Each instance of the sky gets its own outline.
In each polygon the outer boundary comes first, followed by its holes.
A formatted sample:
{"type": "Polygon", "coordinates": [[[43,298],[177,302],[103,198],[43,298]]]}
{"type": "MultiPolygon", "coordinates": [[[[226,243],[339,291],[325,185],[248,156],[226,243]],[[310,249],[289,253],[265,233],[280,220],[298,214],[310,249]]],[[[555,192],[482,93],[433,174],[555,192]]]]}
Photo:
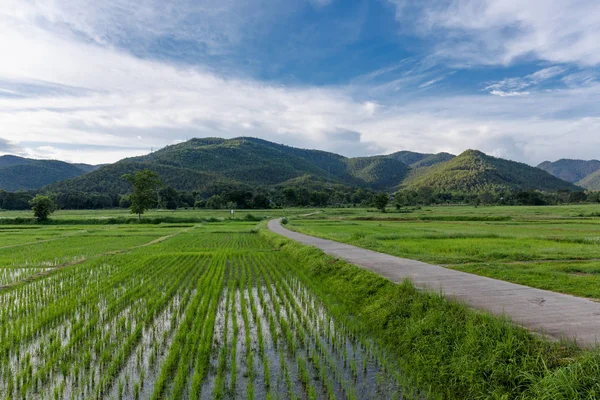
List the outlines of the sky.
{"type": "Polygon", "coordinates": [[[596,0],[169,0],[4,0],[0,12],[0,154],[98,164],[142,154],[195,137],[225,137],[251,136],[297,147],[322,149],[353,157],[389,153],[401,150],[460,153],[470,147],[497,156],[536,165],[544,160],[600,158],[600,3],[596,0]]]}

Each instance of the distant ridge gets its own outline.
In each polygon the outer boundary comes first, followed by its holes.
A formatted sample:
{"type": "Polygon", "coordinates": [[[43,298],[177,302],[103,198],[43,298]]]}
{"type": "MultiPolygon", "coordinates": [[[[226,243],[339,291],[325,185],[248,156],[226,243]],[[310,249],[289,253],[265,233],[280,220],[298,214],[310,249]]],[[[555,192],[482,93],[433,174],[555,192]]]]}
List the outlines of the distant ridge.
{"type": "Polygon", "coordinates": [[[164,183],[180,190],[204,190],[216,185],[227,186],[243,185],[252,186],[272,186],[309,180],[314,187],[326,187],[332,185],[344,185],[385,190],[399,185],[408,173],[409,167],[402,162],[383,156],[356,158],[352,159],[333,153],[317,150],[306,150],[278,144],[257,138],[242,137],[232,139],[210,138],[192,139],[186,142],[169,146],[148,155],[124,159],[114,164],[104,166],[83,176],[48,186],[45,190],[60,191],[78,190],[87,191],[113,191],[122,192],[127,190],[128,184],[119,177],[123,174],[142,168],[149,168],[159,173],[164,183]]]}
{"type": "Polygon", "coordinates": [[[62,161],[52,160],[39,160],[20,157],[12,155],[0,156],[0,189],[10,191],[38,189],[49,184],[82,175],[90,171],[94,170],[96,166],[85,164],[70,164],[62,161]]]}
{"type": "Polygon", "coordinates": [[[130,185],[122,179],[122,175],[139,169],[148,168],[159,173],[164,184],[179,190],[219,193],[219,188],[236,188],[277,187],[292,186],[314,190],[349,186],[380,191],[392,192],[400,188],[429,186],[436,191],[451,192],[457,191],[472,192],[499,189],[527,189],[554,191],[563,189],[582,190],[573,184],[557,178],[540,169],[523,164],[488,156],[478,151],[469,150],[457,157],[448,153],[428,154],[404,151],[382,156],[350,158],[329,152],[296,148],[250,137],[240,137],[232,139],[212,138],[196,138],[170,146],[144,156],[128,158],[79,176],[49,185],[43,190],[59,192],[76,191],[110,193],[127,193],[130,185]]]}
{"type": "Polygon", "coordinates": [[[446,162],[438,164],[428,168],[419,174],[414,174],[402,185],[408,188],[417,188],[426,186],[441,192],[463,192],[467,193],[497,190],[530,190],[555,191],[566,189],[573,191],[580,190],[576,185],[560,179],[544,171],[526,164],[489,156],[477,150],[467,150],[458,156],[446,162]]]}
{"type": "Polygon", "coordinates": [[[597,170],[584,178],[577,182],[577,186],[578,185],[585,188],[589,190],[597,191],[600,190],[600,170],[597,170]]]}
{"type": "Polygon", "coordinates": [[[410,151],[398,151],[400,152],[393,153],[388,156],[404,163],[408,165],[413,168],[429,167],[434,165],[448,161],[452,159],[457,156],[445,152],[434,154],[419,153],[410,151]]]}
{"type": "Polygon", "coordinates": [[[560,159],[554,162],[546,161],[538,165],[538,167],[559,178],[591,190],[600,190],[600,177],[597,172],[600,171],[600,160],[594,160],[560,159]]]}

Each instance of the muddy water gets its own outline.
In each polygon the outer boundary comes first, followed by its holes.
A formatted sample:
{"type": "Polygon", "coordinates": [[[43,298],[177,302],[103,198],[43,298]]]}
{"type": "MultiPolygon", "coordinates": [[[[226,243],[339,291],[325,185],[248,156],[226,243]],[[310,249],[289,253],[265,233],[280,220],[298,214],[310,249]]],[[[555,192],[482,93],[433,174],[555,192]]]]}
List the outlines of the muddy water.
{"type": "Polygon", "coordinates": [[[225,380],[225,390],[217,395],[227,399],[241,398],[308,399],[403,399],[397,376],[387,366],[385,354],[371,341],[353,334],[350,329],[334,320],[323,305],[304,287],[296,280],[290,277],[281,278],[276,274],[240,264],[231,263],[232,276],[245,276],[244,287],[235,291],[227,305],[226,299],[229,288],[223,288],[215,326],[209,373],[202,390],[202,400],[215,398],[215,385],[218,380],[225,380]],[[219,365],[222,359],[223,346],[230,346],[225,351],[231,355],[231,345],[235,342],[235,357],[227,356],[225,370],[219,378],[219,365]],[[242,306],[246,307],[248,327],[244,325],[242,306]],[[233,318],[237,320],[237,335],[234,341],[233,318]],[[246,328],[250,336],[250,348],[246,348],[246,328]],[[237,376],[233,382],[231,371],[234,362],[237,376]],[[252,366],[248,365],[248,352],[251,352],[252,366]]]}

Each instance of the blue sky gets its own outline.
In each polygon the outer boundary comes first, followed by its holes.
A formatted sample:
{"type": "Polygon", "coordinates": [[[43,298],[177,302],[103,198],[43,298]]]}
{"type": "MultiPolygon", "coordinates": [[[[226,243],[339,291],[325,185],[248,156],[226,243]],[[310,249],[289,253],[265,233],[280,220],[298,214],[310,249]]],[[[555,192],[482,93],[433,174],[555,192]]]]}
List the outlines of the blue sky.
{"type": "Polygon", "coordinates": [[[600,140],[600,3],[593,0],[529,0],[431,0],[423,2],[400,0],[147,0],[8,0],[0,13],[0,153],[92,163],[110,162],[194,137],[211,136],[227,137],[254,136],[289,145],[333,151],[349,156],[381,154],[404,149],[427,152],[447,151],[457,154],[468,148],[532,164],[560,158],[599,158],[600,140]]]}

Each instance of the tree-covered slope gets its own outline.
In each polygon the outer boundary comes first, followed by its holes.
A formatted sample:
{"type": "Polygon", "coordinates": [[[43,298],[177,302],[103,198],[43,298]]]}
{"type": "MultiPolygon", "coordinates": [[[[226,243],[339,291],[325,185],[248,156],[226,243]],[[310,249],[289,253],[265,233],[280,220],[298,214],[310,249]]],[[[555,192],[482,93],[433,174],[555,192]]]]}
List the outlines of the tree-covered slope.
{"type": "Polygon", "coordinates": [[[538,165],[539,168],[561,179],[574,183],[581,181],[590,175],[600,170],[600,161],[596,160],[561,159],[554,162],[546,161],[538,165]]]}
{"type": "Polygon", "coordinates": [[[387,156],[399,161],[413,168],[427,167],[448,161],[455,157],[454,155],[444,152],[435,154],[421,153],[409,151],[398,151],[400,152],[393,153],[387,156]]]}
{"type": "Polygon", "coordinates": [[[149,168],[160,175],[164,183],[176,189],[203,192],[222,187],[263,187],[302,186],[309,185],[316,188],[333,188],[341,185],[391,191],[399,187],[429,186],[440,191],[456,191],[469,192],[496,189],[534,189],[548,191],[564,189],[577,190],[577,186],[561,180],[539,169],[523,164],[487,156],[479,151],[468,151],[457,157],[447,153],[429,154],[401,152],[386,156],[351,158],[323,151],[301,149],[282,145],[255,138],[240,137],[233,139],[208,138],[196,139],[170,146],[144,156],[129,158],[74,178],[50,185],[44,190],[60,192],[74,191],[112,193],[126,193],[130,186],[120,176],[138,169],[149,168]],[[412,168],[399,159],[411,162],[412,168]]]}
{"type": "Polygon", "coordinates": [[[331,153],[321,151],[297,149],[254,138],[239,138],[227,140],[214,138],[206,139],[192,139],[184,143],[170,146],[148,155],[128,160],[149,162],[216,174],[228,179],[236,180],[258,185],[271,185],[303,175],[328,176],[332,180],[347,183],[358,183],[347,171],[344,157],[331,153]]]}
{"type": "Polygon", "coordinates": [[[600,170],[597,170],[597,171],[590,174],[576,183],[577,185],[587,189],[589,190],[598,191],[600,190],[600,170]]]}
{"type": "MultiPolygon", "coordinates": [[[[0,156],[0,189],[11,191],[37,189],[49,184],[82,175],[87,171],[81,166],[54,160],[39,160],[24,158],[10,155],[0,156]]],[[[85,165],[88,169],[94,166],[85,165]]]]}
{"type": "MultiPolygon", "coordinates": [[[[113,193],[126,193],[130,191],[131,186],[128,182],[121,178],[122,175],[147,168],[159,174],[163,184],[182,190],[202,190],[220,181],[219,177],[214,175],[186,168],[182,168],[169,165],[149,162],[132,161],[128,160],[104,166],[96,170],[81,176],[52,184],[43,189],[52,192],[73,192],[77,191],[86,192],[113,193]]],[[[226,184],[239,185],[241,182],[230,181],[226,184]]]]}
{"type": "Polygon", "coordinates": [[[546,172],[522,163],[502,159],[489,156],[479,151],[473,150],[468,150],[458,156],[444,163],[435,165],[429,168],[421,174],[411,174],[403,186],[408,188],[429,187],[439,192],[458,192],[475,193],[490,190],[526,190],[530,189],[548,191],[555,191],[563,189],[578,190],[577,186],[553,176],[546,172]]]}
{"type": "Polygon", "coordinates": [[[93,191],[121,193],[127,190],[128,185],[119,176],[146,167],[159,173],[166,184],[180,190],[200,190],[218,182],[234,185],[267,186],[280,185],[285,182],[295,182],[303,177],[310,176],[312,182],[322,182],[329,185],[346,185],[382,189],[387,189],[398,185],[408,172],[408,167],[399,161],[384,157],[370,157],[351,159],[335,154],[323,151],[299,149],[274,143],[259,139],[242,137],[228,140],[216,138],[193,139],[186,142],[170,146],[145,156],[129,158],[114,164],[102,167],[83,176],[46,187],[50,191],[93,191]]]}
{"type": "Polygon", "coordinates": [[[444,152],[433,154],[429,155],[426,157],[415,163],[410,165],[413,168],[424,168],[432,166],[446,162],[451,160],[457,156],[444,152]]]}
{"type": "Polygon", "coordinates": [[[389,157],[380,156],[374,157],[365,157],[348,159],[347,163],[351,174],[367,184],[374,189],[381,190],[394,187],[400,184],[405,178],[411,169],[405,164],[389,157]]]}

